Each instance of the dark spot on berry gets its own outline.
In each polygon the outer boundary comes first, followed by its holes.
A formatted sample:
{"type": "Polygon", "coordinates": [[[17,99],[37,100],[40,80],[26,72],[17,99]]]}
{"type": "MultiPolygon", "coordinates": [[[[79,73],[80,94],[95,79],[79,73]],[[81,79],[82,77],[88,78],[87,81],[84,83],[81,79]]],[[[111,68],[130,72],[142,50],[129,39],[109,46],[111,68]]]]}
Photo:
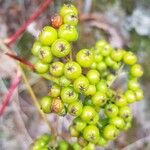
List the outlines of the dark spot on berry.
{"type": "Polygon", "coordinates": [[[77,19],[77,16],[73,15],[71,15],[72,20],[73,19],[77,19]]]}
{"type": "Polygon", "coordinates": [[[105,103],[105,99],[102,99],[102,103],[104,104],[105,103]]]}
{"type": "Polygon", "coordinates": [[[76,114],[76,111],[78,111],[74,108],[71,109],[71,114],[76,114]]]}
{"type": "Polygon", "coordinates": [[[41,59],[42,58],[44,58],[44,54],[45,54],[43,50],[38,51],[40,52],[41,59]]]}
{"type": "Polygon", "coordinates": [[[85,89],[81,84],[79,88],[79,89],[81,92],[85,91],[85,89]]]}
{"type": "Polygon", "coordinates": [[[107,111],[112,112],[112,109],[110,108],[107,109],[109,110],[107,111]]]}
{"type": "Polygon", "coordinates": [[[55,70],[57,70],[57,66],[56,65],[52,65],[52,69],[55,70]]]}
{"type": "Polygon", "coordinates": [[[124,117],[127,118],[130,116],[127,114],[125,114],[124,117]]]}
{"type": "Polygon", "coordinates": [[[117,134],[116,135],[114,132],[113,137],[116,138],[117,134]]]}
{"type": "Polygon", "coordinates": [[[71,66],[70,66],[66,69],[71,72],[75,69],[71,66]]]}
{"type": "Polygon", "coordinates": [[[91,55],[90,51],[86,51],[85,54],[86,56],[90,56],[91,55]]]}
{"type": "Polygon", "coordinates": [[[61,52],[63,52],[65,50],[65,46],[62,44],[59,45],[60,51],[61,52]]]}
{"type": "Polygon", "coordinates": [[[95,118],[91,118],[90,121],[92,122],[94,119],[95,118]]]}
{"type": "Polygon", "coordinates": [[[66,25],[66,29],[69,30],[71,29],[71,26],[70,25],[66,25]]]}
{"type": "Polygon", "coordinates": [[[91,142],[92,141],[95,139],[93,134],[91,134],[89,138],[90,138],[91,142]]]}
{"type": "Polygon", "coordinates": [[[68,93],[69,98],[70,97],[73,96],[73,91],[72,91],[68,93]]]}

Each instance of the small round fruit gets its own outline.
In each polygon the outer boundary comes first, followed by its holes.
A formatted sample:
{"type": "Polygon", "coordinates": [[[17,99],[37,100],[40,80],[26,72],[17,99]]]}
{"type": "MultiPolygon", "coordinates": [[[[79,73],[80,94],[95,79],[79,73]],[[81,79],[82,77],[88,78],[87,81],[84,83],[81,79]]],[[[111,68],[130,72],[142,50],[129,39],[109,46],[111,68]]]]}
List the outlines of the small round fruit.
{"type": "Polygon", "coordinates": [[[134,65],[137,61],[137,57],[133,54],[135,53],[130,52],[126,52],[123,58],[124,63],[128,65],[134,65]]]}
{"type": "Polygon", "coordinates": [[[63,18],[66,14],[71,13],[72,13],[76,15],[78,14],[78,10],[77,9],[74,5],[70,4],[65,4],[61,7],[60,12],[60,14],[63,18]]]}
{"type": "Polygon", "coordinates": [[[107,85],[111,85],[115,79],[115,75],[114,74],[110,74],[107,76],[107,80],[106,78],[107,85]]]}
{"type": "Polygon", "coordinates": [[[60,111],[61,113],[64,107],[64,104],[62,102],[60,98],[54,98],[52,101],[51,107],[51,111],[54,113],[58,113],[59,115],[60,111]]]}
{"type": "Polygon", "coordinates": [[[78,132],[81,132],[86,126],[86,122],[82,120],[80,119],[82,118],[75,118],[73,121],[73,125],[78,132]]]}
{"type": "Polygon", "coordinates": [[[97,63],[95,62],[93,62],[90,67],[92,69],[96,69],[97,67],[97,63]]]}
{"type": "Polygon", "coordinates": [[[74,102],[78,99],[78,95],[74,90],[74,89],[70,87],[66,87],[62,89],[61,92],[61,99],[62,99],[64,103],[70,104],[74,102]]]}
{"type": "Polygon", "coordinates": [[[122,107],[127,105],[127,103],[126,99],[124,95],[120,95],[122,96],[116,97],[115,101],[115,105],[119,107],[122,107]]]}
{"type": "Polygon", "coordinates": [[[39,150],[44,149],[45,145],[45,142],[39,139],[38,138],[35,142],[35,144],[34,142],[30,149],[31,150],[39,150]]]}
{"type": "Polygon", "coordinates": [[[63,39],[58,39],[52,44],[51,49],[51,51],[53,55],[59,58],[61,58],[67,56],[71,51],[71,47],[70,43],[63,39]]]}
{"type": "Polygon", "coordinates": [[[58,146],[58,150],[68,150],[69,146],[69,144],[65,141],[63,140],[59,142],[58,146]]]}
{"type": "Polygon", "coordinates": [[[70,126],[69,129],[69,131],[72,137],[78,137],[79,136],[79,132],[74,128],[76,127],[70,126]]]}
{"type": "Polygon", "coordinates": [[[112,117],[118,116],[116,115],[120,112],[119,111],[118,107],[114,104],[109,104],[107,106],[106,104],[105,110],[105,114],[110,118],[114,118],[112,117]]]}
{"type": "Polygon", "coordinates": [[[81,112],[80,118],[84,121],[88,123],[91,119],[92,120],[96,113],[95,109],[91,106],[84,106],[82,110],[82,114],[81,112]]]}
{"type": "Polygon", "coordinates": [[[98,82],[97,86],[96,84],[97,91],[99,91],[103,93],[106,93],[108,90],[108,86],[106,81],[104,80],[100,80],[102,81],[98,82]]]}
{"type": "Polygon", "coordinates": [[[88,144],[88,145],[83,148],[83,150],[95,150],[96,149],[95,144],[91,143],[88,144]]]}
{"type": "Polygon", "coordinates": [[[62,62],[58,61],[53,63],[50,65],[50,74],[51,74],[56,77],[62,76],[63,74],[64,68],[64,64],[62,62]]]}
{"type": "Polygon", "coordinates": [[[83,107],[82,102],[78,101],[76,101],[72,103],[68,106],[68,113],[76,117],[77,117],[82,113],[82,109],[83,107]]]}
{"type": "Polygon", "coordinates": [[[115,61],[111,68],[116,71],[120,68],[121,64],[122,63],[116,62],[115,61]]]}
{"type": "Polygon", "coordinates": [[[111,57],[114,61],[118,62],[122,60],[124,54],[124,50],[120,49],[116,50],[113,50],[111,53],[111,57]]]}
{"type": "Polygon", "coordinates": [[[140,86],[137,80],[135,79],[130,79],[128,82],[128,88],[133,91],[137,91],[135,90],[139,89],[140,86]]]}
{"type": "Polygon", "coordinates": [[[46,133],[42,135],[41,138],[41,139],[47,143],[47,144],[52,140],[52,136],[46,133]]]}
{"type": "Polygon", "coordinates": [[[84,76],[81,76],[75,80],[73,84],[75,90],[80,93],[84,93],[88,88],[89,87],[89,83],[88,79],[84,76]]]}
{"type": "Polygon", "coordinates": [[[39,51],[38,55],[40,59],[43,63],[50,63],[51,62],[53,58],[50,47],[46,46],[42,46],[39,51]]]}
{"type": "Polygon", "coordinates": [[[101,52],[101,49],[105,47],[107,45],[108,45],[106,41],[104,40],[99,40],[98,42],[97,40],[95,47],[97,48],[95,49],[100,49],[101,52]]]}
{"type": "Polygon", "coordinates": [[[112,60],[112,58],[108,56],[108,57],[105,58],[105,62],[108,67],[114,67],[112,66],[116,63],[112,60]]]}
{"type": "Polygon", "coordinates": [[[57,14],[53,16],[52,15],[51,22],[52,27],[57,28],[59,28],[62,24],[63,21],[61,16],[57,14]]]}
{"type": "Polygon", "coordinates": [[[41,109],[42,109],[44,113],[50,113],[51,111],[52,98],[47,96],[43,97],[40,101],[40,103],[41,109]]]}
{"type": "Polygon", "coordinates": [[[60,27],[58,30],[58,34],[59,38],[64,39],[69,42],[72,42],[77,40],[78,38],[78,32],[76,28],[74,27],[76,26],[72,26],[67,24],[64,24],[61,26],[60,27]]]}
{"type": "Polygon", "coordinates": [[[96,92],[95,95],[92,96],[92,102],[94,105],[99,107],[100,106],[104,106],[102,105],[106,104],[107,100],[106,94],[101,92],[96,92]]]}
{"type": "Polygon", "coordinates": [[[139,90],[138,88],[135,92],[136,100],[138,101],[144,98],[144,95],[143,90],[139,88],[139,90]]]}
{"type": "Polygon", "coordinates": [[[95,85],[89,85],[87,89],[84,93],[86,96],[91,96],[95,94],[96,93],[96,89],[95,85]]]}
{"type": "Polygon", "coordinates": [[[60,88],[57,84],[52,84],[54,85],[50,85],[49,91],[48,95],[55,98],[56,96],[57,98],[60,94],[61,89],[60,88]]]}
{"type": "Polygon", "coordinates": [[[97,112],[94,117],[88,122],[88,124],[93,125],[97,124],[99,120],[99,114],[97,112]]]}
{"type": "Polygon", "coordinates": [[[102,61],[103,57],[103,56],[98,53],[98,55],[94,50],[94,59],[96,63],[98,63],[102,61]]]}
{"type": "Polygon", "coordinates": [[[105,146],[107,144],[107,140],[103,137],[101,135],[97,143],[98,146],[105,146]]]}
{"type": "Polygon", "coordinates": [[[37,73],[42,74],[48,72],[49,66],[48,64],[45,64],[40,61],[37,61],[35,65],[35,69],[37,73]]]}
{"type": "Polygon", "coordinates": [[[67,24],[75,26],[78,24],[78,16],[73,13],[67,13],[64,17],[63,19],[65,24],[67,24]]]}
{"type": "Polygon", "coordinates": [[[76,142],[74,143],[72,143],[72,150],[81,150],[81,146],[76,142]]]}
{"type": "Polygon", "coordinates": [[[117,137],[119,133],[117,128],[113,125],[106,125],[108,126],[104,127],[103,134],[104,138],[106,138],[108,140],[113,140],[117,138],[115,137],[117,137]]]}
{"type": "Polygon", "coordinates": [[[141,77],[143,74],[143,68],[140,66],[142,65],[136,64],[132,66],[131,67],[130,72],[133,77],[141,77]]]}
{"type": "Polygon", "coordinates": [[[127,90],[124,95],[125,95],[126,101],[129,103],[134,103],[136,101],[136,97],[133,91],[129,90],[127,90]]]}
{"type": "Polygon", "coordinates": [[[86,75],[90,83],[95,85],[96,84],[98,83],[100,79],[100,75],[98,71],[96,70],[90,70],[86,73],[88,74],[86,75]]]}
{"type": "Polygon", "coordinates": [[[105,57],[110,55],[111,51],[112,51],[112,47],[110,45],[106,44],[105,44],[103,48],[102,48],[100,52],[102,56],[106,56],[105,57]]]}
{"type": "Polygon", "coordinates": [[[127,120],[127,122],[132,120],[132,112],[130,107],[126,106],[122,107],[119,109],[119,116],[125,120],[126,122],[127,120]]]}
{"type": "Polygon", "coordinates": [[[40,50],[42,46],[40,42],[39,41],[35,41],[33,45],[31,50],[33,55],[38,56],[39,52],[39,50],[40,50]]]}
{"type": "Polygon", "coordinates": [[[130,128],[131,128],[132,125],[131,122],[127,122],[125,125],[124,129],[122,129],[126,131],[130,128]]]}
{"type": "Polygon", "coordinates": [[[44,45],[49,45],[50,46],[57,38],[57,31],[53,28],[49,26],[45,26],[39,36],[39,39],[43,46],[44,45]]]}
{"type": "Polygon", "coordinates": [[[99,138],[99,129],[94,125],[90,125],[86,127],[85,127],[83,131],[83,137],[88,141],[93,143],[97,143],[99,138]]]}
{"type": "Polygon", "coordinates": [[[67,77],[69,79],[73,80],[77,78],[81,75],[82,71],[82,70],[79,64],[73,61],[69,61],[71,62],[66,63],[64,69],[64,73],[65,77],[67,77]]]}
{"type": "Polygon", "coordinates": [[[125,127],[125,123],[123,119],[120,117],[116,116],[116,117],[111,118],[109,122],[109,123],[113,125],[117,128],[121,130],[125,127]]]}
{"type": "Polygon", "coordinates": [[[76,60],[80,65],[81,66],[87,68],[91,66],[94,60],[94,56],[92,52],[93,51],[91,51],[87,49],[83,49],[79,51],[76,56],[76,60]]]}
{"type": "Polygon", "coordinates": [[[64,76],[60,77],[60,78],[59,82],[60,86],[65,87],[69,86],[71,83],[71,81],[67,78],[65,77],[67,76],[64,76]]]}
{"type": "Polygon", "coordinates": [[[102,72],[103,71],[107,69],[107,66],[105,62],[102,61],[98,63],[96,67],[98,71],[102,72]]]}

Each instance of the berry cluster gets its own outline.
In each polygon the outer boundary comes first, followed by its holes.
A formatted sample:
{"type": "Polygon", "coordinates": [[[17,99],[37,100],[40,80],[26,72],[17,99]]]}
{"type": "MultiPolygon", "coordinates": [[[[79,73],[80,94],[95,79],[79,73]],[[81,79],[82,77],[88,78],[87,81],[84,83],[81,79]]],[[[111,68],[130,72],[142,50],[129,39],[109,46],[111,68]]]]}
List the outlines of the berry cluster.
{"type": "Polygon", "coordinates": [[[37,41],[33,44],[32,53],[38,58],[38,62],[35,65],[36,71],[40,74],[49,73],[53,78],[57,79],[58,82],[52,81],[48,95],[42,98],[40,101],[41,108],[44,113],[56,113],[63,116],[67,114],[74,116],[74,119],[69,129],[72,137],[77,137],[77,141],[83,148],[83,150],[95,149],[95,145],[104,146],[110,141],[115,139],[121,131],[127,130],[131,126],[132,116],[132,112],[129,106],[129,104],[136,102],[143,98],[143,92],[137,80],[143,75],[142,67],[137,62],[137,57],[132,52],[113,48],[105,41],[101,40],[97,42],[93,48],[89,49],[82,49],[77,52],[75,56],[75,60],[68,60],[67,57],[72,52],[72,42],[78,40],[78,33],[76,27],[78,20],[78,12],[75,6],[68,4],[60,8],[60,15],[57,15],[52,18],[52,26],[48,26],[44,27],[37,41]],[[126,91],[118,91],[112,88],[112,84],[116,78],[118,72],[123,65],[128,65],[129,71],[126,91]]]}
{"type": "Polygon", "coordinates": [[[76,26],[78,22],[78,12],[75,6],[68,4],[69,5],[64,5],[60,11],[60,15],[56,15],[52,17],[51,22],[52,20],[52,26],[45,26],[41,32],[38,38],[34,43],[32,48],[32,52],[38,59],[37,63],[35,64],[35,68],[38,73],[41,74],[49,72],[54,76],[56,77],[60,77],[63,75],[63,71],[64,65],[60,60],[65,57],[69,54],[70,54],[72,49],[71,42],[76,41],[78,38],[78,33],[76,27],[76,26]]]}
{"type": "Polygon", "coordinates": [[[63,140],[59,140],[59,142],[55,143],[54,139],[55,138],[48,134],[44,134],[39,137],[31,144],[30,149],[31,150],[69,150],[67,149],[72,150],[81,150],[81,149],[80,145],[76,142],[75,142],[71,144],[70,145],[67,141],[63,140]]]}
{"type": "Polygon", "coordinates": [[[49,148],[49,144],[52,139],[52,137],[51,136],[47,134],[44,134],[42,135],[35,140],[34,143],[31,144],[30,149],[31,150],[49,150],[48,146],[49,148]]]}

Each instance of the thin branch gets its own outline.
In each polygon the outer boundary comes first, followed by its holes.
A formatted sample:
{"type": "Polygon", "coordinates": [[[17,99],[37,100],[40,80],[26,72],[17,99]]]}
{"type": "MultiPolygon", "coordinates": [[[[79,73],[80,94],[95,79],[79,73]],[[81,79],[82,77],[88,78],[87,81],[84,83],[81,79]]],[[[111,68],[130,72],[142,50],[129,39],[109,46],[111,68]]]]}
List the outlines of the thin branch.
{"type": "Polygon", "coordinates": [[[29,24],[30,24],[44,12],[48,6],[52,1],[53,0],[44,0],[44,2],[42,2],[42,3],[37,10],[38,11],[34,11],[36,12],[32,14],[34,15],[31,15],[27,21],[12,35],[6,39],[4,41],[5,44],[9,45],[16,41],[19,36],[25,31],[29,24]]]}
{"type": "Polygon", "coordinates": [[[3,100],[1,105],[0,108],[0,117],[2,115],[11,98],[15,90],[19,84],[19,83],[21,79],[21,77],[19,73],[18,73],[12,82],[9,88],[8,92],[3,100]]]}
{"type": "Polygon", "coordinates": [[[112,81],[109,85],[109,87],[111,87],[113,83],[114,83],[121,73],[123,69],[124,65],[123,63],[117,72],[114,79],[112,81]]]}
{"type": "Polygon", "coordinates": [[[21,74],[22,72],[22,77],[26,86],[28,91],[30,94],[32,98],[33,103],[37,109],[43,119],[47,125],[50,131],[52,132],[51,129],[51,127],[44,113],[41,109],[40,105],[32,89],[24,72],[22,68],[20,66],[21,74]]]}
{"type": "MultiPolygon", "coordinates": [[[[42,117],[44,121],[47,125],[50,131],[51,131],[51,128],[47,119],[45,115],[41,109],[40,110],[40,106],[36,97],[31,87],[25,74],[20,65],[19,63],[18,65],[18,69],[21,74],[26,86],[27,86],[27,90],[28,90],[32,98],[32,100],[35,106],[39,112],[42,117]]],[[[0,40],[0,48],[1,48],[3,52],[9,52],[9,53],[13,51],[9,48],[0,40]]],[[[13,94],[14,91],[13,90],[11,94],[13,94]]],[[[7,106],[8,103],[4,104],[7,106]]]]}
{"type": "Polygon", "coordinates": [[[5,53],[6,55],[18,61],[23,64],[27,65],[28,67],[34,71],[35,69],[34,65],[30,62],[26,60],[15,55],[11,53],[7,53],[9,52],[5,53]]]}

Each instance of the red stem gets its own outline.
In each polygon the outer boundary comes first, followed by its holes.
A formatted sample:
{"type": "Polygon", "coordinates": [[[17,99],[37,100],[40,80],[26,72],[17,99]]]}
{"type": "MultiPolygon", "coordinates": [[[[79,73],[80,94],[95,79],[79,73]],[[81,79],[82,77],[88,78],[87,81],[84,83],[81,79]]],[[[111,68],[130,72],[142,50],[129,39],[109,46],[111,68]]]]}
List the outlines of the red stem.
{"type": "Polygon", "coordinates": [[[16,77],[12,82],[9,88],[8,92],[5,96],[5,98],[4,98],[0,107],[0,116],[3,114],[4,110],[8,104],[15,90],[19,84],[19,83],[21,79],[21,78],[18,74],[16,77]]]}
{"type": "Polygon", "coordinates": [[[6,55],[18,61],[23,64],[28,65],[26,66],[30,67],[30,70],[31,68],[34,72],[35,68],[34,65],[30,62],[29,62],[26,60],[15,55],[7,52],[6,54],[5,52],[6,55]]]}
{"type": "Polygon", "coordinates": [[[34,15],[31,15],[27,21],[12,35],[6,39],[4,41],[5,44],[9,45],[16,41],[19,36],[25,31],[29,24],[30,24],[38,17],[40,16],[38,15],[41,15],[52,1],[53,0],[44,0],[44,1],[39,7],[35,13],[32,14],[34,15]]]}

